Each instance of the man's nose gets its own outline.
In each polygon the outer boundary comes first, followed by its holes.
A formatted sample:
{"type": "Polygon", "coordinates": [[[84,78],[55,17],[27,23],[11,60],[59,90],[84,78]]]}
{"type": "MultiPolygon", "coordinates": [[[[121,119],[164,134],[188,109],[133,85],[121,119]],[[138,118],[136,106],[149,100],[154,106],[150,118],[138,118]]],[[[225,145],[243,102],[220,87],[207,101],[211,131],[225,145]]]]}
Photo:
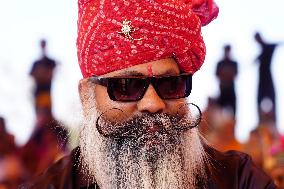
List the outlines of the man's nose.
{"type": "Polygon", "coordinates": [[[142,99],[137,103],[138,110],[141,112],[156,113],[161,113],[165,110],[166,106],[165,102],[159,97],[156,91],[152,85],[150,84],[142,99]]]}

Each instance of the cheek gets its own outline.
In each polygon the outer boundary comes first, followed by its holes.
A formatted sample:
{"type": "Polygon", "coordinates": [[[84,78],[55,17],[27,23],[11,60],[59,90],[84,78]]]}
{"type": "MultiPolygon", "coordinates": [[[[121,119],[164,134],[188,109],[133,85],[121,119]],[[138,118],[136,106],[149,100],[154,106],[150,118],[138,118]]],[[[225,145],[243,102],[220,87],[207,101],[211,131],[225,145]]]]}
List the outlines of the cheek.
{"type": "Polygon", "coordinates": [[[178,99],[176,100],[170,100],[166,102],[166,106],[167,108],[166,112],[172,114],[172,115],[176,115],[177,113],[181,113],[181,115],[186,113],[186,108],[183,107],[187,107],[184,105],[188,102],[184,99],[178,99]],[[181,111],[183,112],[180,112],[181,111]]]}
{"type": "Polygon", "coordinates": [[[98,111],[103,112],[107,110],[108,108],[109,106],[110,108],[111,101],[108,96],[107,91],[108,90],[104,87],[99,85],[96,85],[94,91],[95,95],[95,99],[98,111]]]}

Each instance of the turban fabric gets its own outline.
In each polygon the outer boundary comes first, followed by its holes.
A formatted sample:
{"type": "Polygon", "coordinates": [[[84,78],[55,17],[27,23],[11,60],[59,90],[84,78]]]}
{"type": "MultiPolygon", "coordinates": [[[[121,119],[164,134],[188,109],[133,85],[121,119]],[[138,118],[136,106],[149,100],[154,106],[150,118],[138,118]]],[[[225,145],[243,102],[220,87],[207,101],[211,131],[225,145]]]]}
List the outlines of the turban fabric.
{"type": "Polygon", "coordinates": [[[148,62],[171,57],[175,58],[181,70],[185,72],[192,73],[196,72],[204,62],[206,50],[205,46],[201,33],[201,26],[207,24],[218,15],[218,8],[214,3],[204,2],[196,6],[191,1],[173,0],[79,0],[77,51],[79,64],[84,78],[96,75],[100,75],[136,65],[148,62]]]}

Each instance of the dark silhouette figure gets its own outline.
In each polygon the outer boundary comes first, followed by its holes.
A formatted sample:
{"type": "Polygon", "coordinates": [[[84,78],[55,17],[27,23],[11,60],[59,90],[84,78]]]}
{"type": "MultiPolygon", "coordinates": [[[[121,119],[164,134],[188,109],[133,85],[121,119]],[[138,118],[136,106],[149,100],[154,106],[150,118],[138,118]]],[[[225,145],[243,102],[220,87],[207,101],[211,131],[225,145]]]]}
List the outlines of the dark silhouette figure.
{"type": "Polygon", "coordinates": [[[271,120],[275,122],[276,120],[276,112],[275,95],[275,91],[270,66],[271,68],[271,65],[273,54],[277,45],[278,44],[270,44],[265,42],[262,37],[260,33],[256,32],[254,37],[255,37],[256,42],[261,46],[261,52],[259,56],[258,56],[256,60],[259,64],[259,75],[258,92],[257,101],[259,118],[260,122],[262,121],[262,117],[266,114],[270,114],[271,120]],[[262,107],[262,102],[263,104],[265,99],[271,101],[271,106],[272,104],[271,110],[265,110],[263,106],[262,107]]]}
{"type": "Polygon", "coordinates": [[[4,156],[15,152],[16,148],[16,145],[14,140],[14,136],[8,133],[6,129],[5,119],[1,117],[0,118],[0,159],[4,156]]]}
{"type": "Polygon", "coordinates": [[[224,48],[224,56],[222,60],[218,62],[216,72],[216,76],[218,77],[219,81],[220,96],[218,97],[217,102],[222,108],[226,108],[231,111],[234,116],[235,116],[236,110],[236,101],[235,86],[234,81],[237,75],[238,71],[237,62],[231,59],[231,46],[227,44],[224,48]]]}
{"type": "Polygon", "coordinates": [[[34,92],[35,104],[36,117],[36,121],[35,128],[30,138],[26,144],[22,147],[21,152],[21,156],[25,166],[28,176],[32,177],[48,168],[49,165],[65,154],[68,150],[67,146],[68,140],[68,130],[59,122],[55,119],[52,113],[51,87],[55,66],[56,68],[56,62],[48,57],[46,53],[46,40],[41,40],[40,44],[42,52],[42,56],[39,60],[35,61],[32,67],[30,74],[34,79],[36,84],[34,92]]]}
{"type": "Polygon", "coordinates": [[[44,93],[50,94],[51,86],[52,81],[53,77],[54,70],[56,66],[56,62],[48,57],[46,53],[46,46],[47,44],[45,40],[41,40],[40,42],[40,46],[42,51],[42,57],[38,60],[34,62],[30,72],[30,75],[34,78],[36,86],[35,85],[34,95],[36,102],[36,107],[37,105],[37,97],[44,93]]]}
{"type": "Polygon", "coordinates": [[[14,137],[13,135],[8,133],[6,129],[5,119],[1,117],[0,118],[0,189],[14,189],[18,188],[18,185],[24,181],[25,174],[24,173],[24,168],[23,170],[21,159],[19,158],[17,145],[15,143],[14,137]]]}

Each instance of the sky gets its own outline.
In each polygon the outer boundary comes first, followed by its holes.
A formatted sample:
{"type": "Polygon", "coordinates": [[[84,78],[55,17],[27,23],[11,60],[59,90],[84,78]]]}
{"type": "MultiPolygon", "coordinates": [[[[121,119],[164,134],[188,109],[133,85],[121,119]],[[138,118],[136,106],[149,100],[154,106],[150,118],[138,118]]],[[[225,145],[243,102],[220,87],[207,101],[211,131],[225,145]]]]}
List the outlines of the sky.
{"type": "MultiPolygon", "coordinates": [[[[79,127],[80,113],[80,103],[78,95],[78,81],[82,78],[77,61],[76,53],[77,13],[77,0],[23,0],[6,1],[0,0],[0,21],[1,25],[0,34],[0,115],[6,118],[8,131],[15,135],[17,144],[24,144],[28,139],[33,129],[35,119],[33,105],[32,89],[34,84],[28,73],[34,60],[40,57],[39,40],[45,38],[48,42],[48,55],[58,62],[52,89],[53,105],[53,112],[56,118],[71,127],[79,127]]],[[[206,106],[208,96],[215,98],[218,94],[218,81],[215,76],[216,65],[222,56],[222,49],[224,44],[231,43],[233,57],[239,64],[239,74],[236,80],[237,98],[237,119],[236,136],[239,141],[243,142],[248,139],[249,132],[257,126],[256,100],[257,80],[257,65],[254,61],[260,50],[253,38],[254,31],[260,31],[268,42],[282,42],[283,45],[278,47],[273,58],[272,70],[275,83],[276,91],[278,118],[277,127],[284,134],[284,117],[280,115],[284,114],[284,89],[283,84],[284,80],[283,73],[284,67],[284,26],[280,20],[283,16],[284,0],[234,0],[217,0],[220,9],[220,13],[218,19],[202,29],[205,42],[207,46],[207,55],[203,67],[194,75],[193,91],[188,100],[199,105],[203,110],[206,106]]]]}

